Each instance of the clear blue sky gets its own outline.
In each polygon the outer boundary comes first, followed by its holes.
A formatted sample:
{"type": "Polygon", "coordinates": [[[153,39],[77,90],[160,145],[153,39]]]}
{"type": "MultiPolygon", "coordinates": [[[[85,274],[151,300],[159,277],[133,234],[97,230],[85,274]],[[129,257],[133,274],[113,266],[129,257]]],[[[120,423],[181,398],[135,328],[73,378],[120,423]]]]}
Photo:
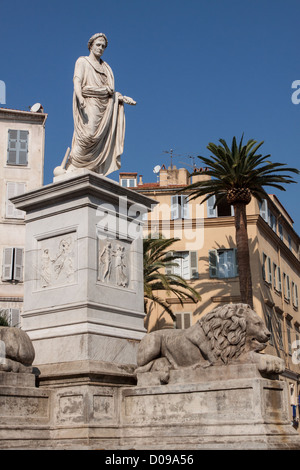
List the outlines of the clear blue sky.
{"type": "MultiPolygon", "coordinates": [[[[207,144],[223,138],[231,142],[234,135],[265,142],[261,151],[272,156],[272,160],[299,168],[300,132],[300,105],[292,104],[292,81],[300,80],[299,35],[300,1],[296,0],[95,0],[84,1],[54,0],[46,2],[38,0],[0,0],[0,79],[6,83],[6,108],[28,109],[36,102],[42,103],[48,115],[46,129],[45,184],[52,182],[53,169],[60,164],[67,148],[71,143],[73,131],[72,103],[74,63],[79,56],[88,55],[87,41],[95,32],[103,32],[107,35],[109,43],[103,57],[114,71],[117,90],[136,99],[137,107],[126,106],[126,137],[121,171],[136,171],[143,176],[144,182],[155,181],[154,166],[171,163],[164,151],[172,149],[181,157],[174,157],[174,165],[184,166],[181,162],[191,163],[188,155],[208,155],[207,144]]],[[[300,234],[299,188],[298,184],[288,186],[285,193],[275,192],[294,220],[296,231],[300,234]]],[[[118,172],[109,176],[117,180],[118,172]]]]}

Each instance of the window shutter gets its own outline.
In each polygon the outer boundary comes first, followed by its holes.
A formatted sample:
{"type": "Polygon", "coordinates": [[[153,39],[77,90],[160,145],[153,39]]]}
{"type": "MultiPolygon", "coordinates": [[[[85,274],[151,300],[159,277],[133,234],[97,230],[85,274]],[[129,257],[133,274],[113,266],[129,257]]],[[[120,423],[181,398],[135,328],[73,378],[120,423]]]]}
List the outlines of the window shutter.
{"type": "Polygon", "coordinates": [[[182,218],[187,219],[189,219],[189,209],[188,196],[182,196],[181,199],[182,217],[182,218]]]}
{"type": "Polygon", "coordinates": [[[19,281],[19,282],[23,280],[23,249],[21,248],[15,248],[14,259],[14,273],[13,278],[15,281],[19,281]]]}
{"type": "Polygon", "coordinates": [[[213,217],[217,217],[217,208],[214,208],[215,200],[215,196],[211,196],[207,201],[207,217],[211,218],[213,217]]]}
{"type": "Polygon", "coordinates": [[[182,329],[182,317],[181,313],[178,314],[177,312],[176,317],[176,329],[182,329]]]}
{"type": "Polygon", "coordinates": [[[186,329],[190,327],[191,325],[191,313],[187,313],[183,312],[185,313],[176,313],[176,329],[186,329]]]}
{"type": "Polygon", "coordinates": [[[272,275],[271,260],[268,256],[267,258],[267,263],[268,273],[268,277],[267,282],[271,284],[272,284],[272,275]]]}
{"type": "Polygon", "coordinates": [[[24,218],[25,216],[25,212],[20,210],[16,209],[14,205],[10,200],[12,198],[19,195],[23,194],[26,190],[26,183],[20,182],[7,182],[6,204],[6,217],[9,218],[24,218]]]}
{"type": "Polygon", "coordinates": [[[218,257],[217,250],[209,250],[209,269],[210,277],[212,278],[216,278],[218,275],[218,257]]]}
{"type": "Polygon", "coordinates": [[[10,198],[14,197],[16,194],[16,183],[14,182],[9,182],[7,183],[6,200],[6,217],[10,218],[14,218],[15,212],[15,207],[11,201],[10,202],[10,198]]]}
{"type": "Polygon", "coordinates": [[[171,196],[171,220],[174,220],[179,218],[179,211],[178,196],[171,196]]]}
{"type": "Polygon", "coordinates": [[[28,139],[29,131],[15,130],[8,130],[8,136],[7,163],[14,165],[27,165],[28,161],[28,139]]]}
{"type": "Polygon", "coordinates": [[[288,274],[286,277],[287,293],[287,299],[290,299],[290,282],[288,274]]]}
{"type": "Polygon", "coordinates": [[[260,207],[260,214],[263,219],[267,222],[268,222],[268,211],[267,200],[265,199],[259,203],[260,207]]]}
{"type": "Polygon", "coordinates": [[[279,236],[282,241],[283,239],[283,228],[281,224],[279,222],[278,226],[279,236]]]}
{"type": "Polygon", "coordinates": [[[2,279],[5,281],[12,280],[13,274],[13,248],[4,248],[3,253],[3,265],[2,279]]]}
{"type": "Polygon", "coordinates": [[[182,252],[181,251],[180,256],[182,256],[181,263],[182,269],[180,274],[183,278],[184,279],[190,279],[190,256],[189,252],[182,252]]]}
{"type": "Polygon", "coordinates": [[[19,131],[18,154],[18,163],[21,165],[27,165],[28,161],[28,136],[29,132],[27,131],[21,131],[23,130],[19,131]]]}
{"type": "Polygon", "coordinates": [[[193,279],[197,279],[199,278],[198,267],[198,258],[197,251],[191,251],[190,254],[190,278],[193,279]]]}
{"type": "Polygon", "coordinates": [[[185,313],[183,314],[184,318],[184,329],[186,329],[190,327],[191,325],[191,314],[189,313],[185,313]]]}
{"type": "Polygon", "coordinates": [[[16,164],[17,162],[17,155],[18,135],[18,131],[16,130],[8,130],[8,139],[7,158],[7,163],[10,164],[16,164]]]}
{"type": "Polygon", "coordinates": [[[296,284],[294,284],[294,306],[297,307],[298,307],[298,289],[296,284]]]}
{"type": "Polygon", "coordinates": [[[9,311],[9,322],[10,326],[14,327],[19,326],[20,322],[20,310],[16,308],[10,308],[9,311]]]}
{"type": "Polygon", "coordinates": [[[267,257],[264,252],[262,255],[262,272],[263,280],[267,281],[266,274],[266,263],[267,257]]]}
{"type": "MultiPolygon", "coordinates": [[[[165,273],[166,275],[170,275],[174,273],[173,272],[174,267],[172,266],[168,267],[165,268],[165,273]]],[[[173,252],[170,252],[171,255],[173,255],[173,252]]]]}
{"type": "Polygon", "coordinates": [[[282,290],[281,274],[281,272],[280,267],[277,267],[277,289],[280,293],[282,290]]]}

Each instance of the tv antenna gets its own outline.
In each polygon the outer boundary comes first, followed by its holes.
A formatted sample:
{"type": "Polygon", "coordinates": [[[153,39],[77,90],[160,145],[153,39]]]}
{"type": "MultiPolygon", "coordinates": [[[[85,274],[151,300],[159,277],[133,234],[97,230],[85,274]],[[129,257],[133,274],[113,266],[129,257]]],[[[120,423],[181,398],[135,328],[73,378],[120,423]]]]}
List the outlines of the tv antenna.
{"type": "Polygon", "coordinates": [[[165,150],[167,151],[163,151],[163,153],[164,153],[170,154],[171,164],[170,166],[172,171],[173,167],[173,157],[178,156],[182,156],[178,154],[174,154],[173,151],[173,149],[168,150],[170,151],[165,150]]]}
{"type": "Polygon", "coordinates": [[[192,168],[193,168],[193,171],[196,167],[195,161],[195,157],[192,155],[187,155],[186,158],[189,158],[191,160],[192,164],[189,164],[185,162],[178,162],[181,163],[192,168]]]}

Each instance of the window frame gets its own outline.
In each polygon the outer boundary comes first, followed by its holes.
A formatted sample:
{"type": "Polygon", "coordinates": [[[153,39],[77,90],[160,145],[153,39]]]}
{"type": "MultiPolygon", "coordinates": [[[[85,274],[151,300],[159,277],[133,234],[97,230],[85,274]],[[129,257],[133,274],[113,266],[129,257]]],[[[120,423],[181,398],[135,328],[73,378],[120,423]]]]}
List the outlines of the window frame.
{"type": "Polygon", "coordinates": [[[30,135],[28,130],[16,129],[8,129],[7,157],[6,165],[10,167],[16,166],[17,167],[27,167],[29,163],[29,135],[30,135]],[[21,152],[25,152],[25,162],[22,162],[20,156],[21,152]],[[15,152],[15,161],[13,161],[10,152],[15,152]],[[12,138],[10,134],[16,131],[16,138],[12,138]],[[26,133],[26,139],[21,138],[22,133],[26,133]],[[12,147],[12,143],[15,143],[15,148],[12,147]],[[22,148],[22,144],[25,144],[25,148],[22,148]]]}
{"type": "Polygon", "coordinates": [[[237,249],[235,248],[222,249],[224,248],[220,249],[215,249],[209,250],[209,256],[208,254],[209,262],[209,274],[210,278],[216,278],[221,280],[226,279],[233,279],[238,276],[237,253],[237,249]],[[220,256],[219,252],[232,252],[233,260],[232,266],[233,268],[233,275],[231,276],[220,276],[220,256]]]}

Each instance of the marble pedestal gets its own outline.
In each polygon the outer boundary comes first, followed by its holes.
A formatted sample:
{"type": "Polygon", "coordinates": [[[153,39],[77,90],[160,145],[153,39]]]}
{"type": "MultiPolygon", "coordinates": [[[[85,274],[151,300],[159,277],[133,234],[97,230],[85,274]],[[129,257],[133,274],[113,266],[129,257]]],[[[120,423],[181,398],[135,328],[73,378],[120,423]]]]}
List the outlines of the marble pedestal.
{"type": "Polygon", "coordinates": [[[49,390],[36,388],[36,379],[34,374],[24,373],[0,372],[0,449],[14,449],[48,447],[50,436],[50,423],[51,393],[49,390]]]}
{"type": "Polygon", "coordinates": [[[143,322],[143,259],[141,228],[141,214],[147,211],[155,201],[126,188],[111,180],[86,170],[79,170],[55,179],[54,183],[17,197],[13,201],[17,208],[26,211],[26,231],[24,299],[24,311],[22,317],[22,328],[27,332],[33,343],[36,352],[35,365],[54,364],[64,362],[97,360],[120,364],[135,364],[137,345],[145,333],[143,322]]]}

